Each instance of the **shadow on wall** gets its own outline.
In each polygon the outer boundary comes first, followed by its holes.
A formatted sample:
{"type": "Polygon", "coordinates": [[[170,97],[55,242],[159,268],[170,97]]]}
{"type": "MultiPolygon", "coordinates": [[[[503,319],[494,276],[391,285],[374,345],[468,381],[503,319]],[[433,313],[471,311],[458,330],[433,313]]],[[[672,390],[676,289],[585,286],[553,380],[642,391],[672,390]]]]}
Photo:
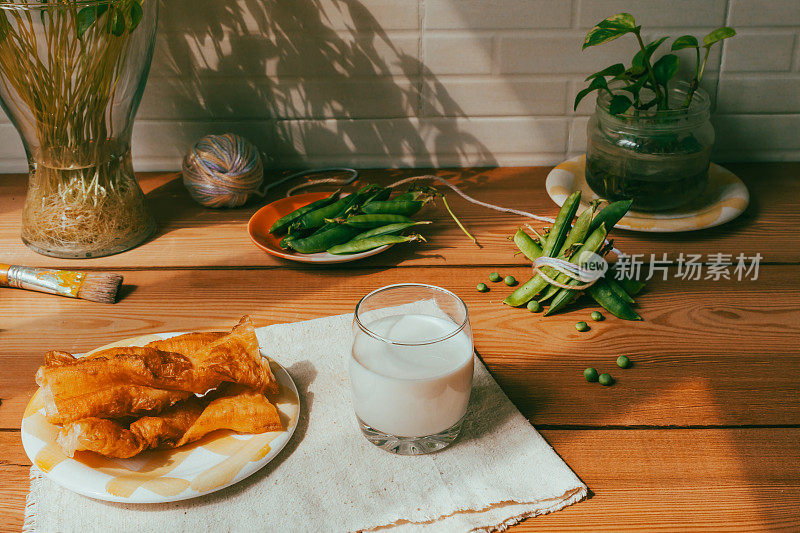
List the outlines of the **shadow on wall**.
{"type": "Polygon", "coordinates": [[[308,159],[334,164],[366,167],[378,165],[388,155],[410,167],[443,166],[442,156],[468,166],[496,166],[495,158],[474,136],[459,129],[458,118],[465,115],[430,71],[418,59],[418,34],[398,37],[394,43],[368,9],[356,0],[241,0],[233,2],[174,0],[163,3],[160,32],[163,40],[157,50],[153,73],[167,95],[156,104],[163,108],[176,107],[182,115],[204,120],[205,133],[237,132],[253,140],[268,156],[267,167],[304,167],[308,159]]]}

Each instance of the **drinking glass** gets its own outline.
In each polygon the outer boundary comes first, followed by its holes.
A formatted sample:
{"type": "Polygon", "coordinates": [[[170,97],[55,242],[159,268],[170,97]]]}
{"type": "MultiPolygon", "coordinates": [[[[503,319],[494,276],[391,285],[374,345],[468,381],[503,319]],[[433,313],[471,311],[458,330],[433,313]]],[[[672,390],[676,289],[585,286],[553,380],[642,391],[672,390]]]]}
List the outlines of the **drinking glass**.
{"type": "Polygon", "coordinates": [[[354,339],[349,364],[349,370],[354,410],[362,433],[369,441],[385,450],[402,455],[424,454],[440,450],[451,444],[459,434],[469,401],[474,371],[474,348],[467,307],[463,301],[452,292],[432,285],[411,283],[386,286],[364,296],[356,306],[353,325],[354,339]]]}

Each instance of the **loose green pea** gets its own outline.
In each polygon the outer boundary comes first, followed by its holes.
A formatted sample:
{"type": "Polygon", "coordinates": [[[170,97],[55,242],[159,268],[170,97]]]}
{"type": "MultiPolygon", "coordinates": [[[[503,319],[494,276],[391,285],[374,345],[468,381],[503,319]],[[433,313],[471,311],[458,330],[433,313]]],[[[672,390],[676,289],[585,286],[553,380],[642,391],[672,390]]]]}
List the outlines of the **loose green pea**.
{"type": "Polygon", "coordinates": [[[589,330],[590,328],[586,322],[584,321],[580,321],[575,324],[575,327],[577,331],[581,332],[585,332],[589,330]]]}
{"type": "Polygon", "coordinates": [[[616,362],[617,366],[624,369],[629,367],[631,363],[629,358],[624,355],[622,355],[617,358],[616,362]]]}
{"type": "Polygon", "coordinates": [[[478,283],[476,287],[478,292],[487,292],[489,291],[489,287],[484,283],[478,283]]]}
{"type": "Polygon", "coordinates": [[[541,312],[542,311],[542,307],[541,303],[535,300],[531,300],[527,305],[527,308],[530,312],[535,313],[541,312]]]}
{"type": "Polygon", "coordinates": [[[589,367],[584,370],[583,374],[587,382],[594,382],[598,381],[598,372],[595,368],[589,367]]]}
{"type": "Polygon", "coordinates": [[[590,316],[593,321],[600,321],[604,320],[604,316],[601,312],[597,311],[593,311],[590,316]]]}
{"type": "Polygon", "coordinates": [[[601,385],[605,386],[609,386],[613,384],[614,380],[611,375],[607,373],[604,373],[599,375],[598,380],[601,385]]]}
{"type": "Polygon", "coordinates": [[[504,283],[508,286],[515,286],[517,283],[516,279],[513,276],[509,275],[504,278],[504,283]]]}
{"type": "Polygon", "coordinates": [[[489,281],[494,282],[498,282],[502,280],[502,279],[501,275],[497,272],[493,272],[489,274],[489,281]]]}

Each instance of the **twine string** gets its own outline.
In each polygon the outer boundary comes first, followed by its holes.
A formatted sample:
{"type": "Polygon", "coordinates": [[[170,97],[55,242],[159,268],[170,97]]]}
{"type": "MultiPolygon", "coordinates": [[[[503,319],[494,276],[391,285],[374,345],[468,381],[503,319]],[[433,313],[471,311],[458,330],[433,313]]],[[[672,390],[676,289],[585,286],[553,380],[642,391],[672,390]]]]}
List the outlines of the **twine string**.
{"type": "Polygon", "coordinates": [[[604,276],[604,272],[585,269],[578,265],[563,259],[550,257],[538,257],[533,262],[532,266],[534,275],[538,274],[543,279],[547,282],[555,286],[566,289],[577,290],[583,290],[591,286],[604,276]],[[565,284],[553,279],[544,272],[542,268],[546,266],[552,268],[581,283],[573,284],[565,284]]]}

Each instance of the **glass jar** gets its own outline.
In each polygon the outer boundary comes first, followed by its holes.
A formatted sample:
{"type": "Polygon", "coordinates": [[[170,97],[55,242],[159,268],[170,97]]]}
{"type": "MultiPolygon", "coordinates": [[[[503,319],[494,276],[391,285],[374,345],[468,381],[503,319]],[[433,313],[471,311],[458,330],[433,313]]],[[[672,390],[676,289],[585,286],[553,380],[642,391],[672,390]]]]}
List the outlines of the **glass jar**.
{"type": "Polygon", "coordinates": [[[76,0],[46,1],[13,0],[0,2],[0,34],[8,37],[0,39],[0,104],[22,137],[29,165],[28,191],[22,214],[21,236],[24,243],[38,253],[55,257],[76,258],[96,257],[121,252],[139,244],[152,234],[156,224],[145,204],[145,198],[133,172],[131,157],[131,135],[134,117],[143,92],[153,53],[158,11],[158,0],[76,0]]]}
{"type": "Polygon", "coordinates": [[[587,132],[586,181],[593,191],[609,201],[633,198],[632,210],[656,212],[678,208],[697,198],[704,190],[707,184],[711,150],[715,135],[710,120],[710,103],[708,95],[701,89],[696,90],[688,109],[680,108],[690,90],[687,82],[675,82],[669,92],[671,109],[636,112],[633,108],[622,115],[611,115],[608,109],[610,96],[606,91],[598,95],[595,114],[588,121],[587,132]]]}

